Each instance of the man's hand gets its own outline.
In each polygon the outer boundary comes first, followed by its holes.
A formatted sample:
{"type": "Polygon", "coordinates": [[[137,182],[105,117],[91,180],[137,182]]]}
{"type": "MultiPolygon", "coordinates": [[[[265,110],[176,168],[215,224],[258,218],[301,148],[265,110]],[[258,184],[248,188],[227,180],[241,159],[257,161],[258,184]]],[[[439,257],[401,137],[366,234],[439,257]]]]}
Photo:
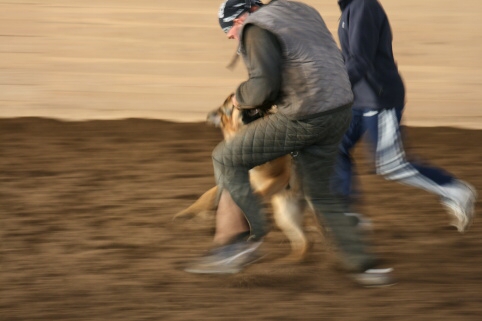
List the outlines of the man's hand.
{"type": "Polygon", "coordinates": [[[234,107],[238,108],[239,106],[238,102],[236,98],[236,95],[233,94],[231,98],[232,103],[234,107]]]}

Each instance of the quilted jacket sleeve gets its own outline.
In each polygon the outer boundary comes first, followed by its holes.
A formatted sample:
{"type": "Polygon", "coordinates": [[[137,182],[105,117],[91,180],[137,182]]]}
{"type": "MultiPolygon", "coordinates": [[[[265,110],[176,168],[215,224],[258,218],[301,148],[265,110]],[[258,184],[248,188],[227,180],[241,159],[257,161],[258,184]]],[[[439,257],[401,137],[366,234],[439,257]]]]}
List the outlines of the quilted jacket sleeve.
{"type": "Polygon", "coordinates": [[[247,54],[245,61],[249,77],[247,80],[240,84],[236,91],[236,98],[241,109],[256,108],[267,108],[271,107],[278,97],[281,85],[281,76],[282,54],[281,47],[276,37],[270,32],[254,25],[249,25],[245,27],[243,39],[247,54]]]}

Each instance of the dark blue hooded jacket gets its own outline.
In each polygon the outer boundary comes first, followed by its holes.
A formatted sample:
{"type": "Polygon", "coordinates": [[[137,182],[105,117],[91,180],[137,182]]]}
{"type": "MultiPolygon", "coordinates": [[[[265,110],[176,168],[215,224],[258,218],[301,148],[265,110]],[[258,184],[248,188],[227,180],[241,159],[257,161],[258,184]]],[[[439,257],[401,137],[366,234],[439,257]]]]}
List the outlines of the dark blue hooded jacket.
{"type": "Polygon", "coordinates": [[[355,98],[353,108],[371,108],[375,109],[401,107],[404,103],[405,97],[404,85],[393,56],[392,45],[392,35],[390,25],[385,11],[377,0],[337,0],[342,12],[338,32],[339,40],[355,98]]]}

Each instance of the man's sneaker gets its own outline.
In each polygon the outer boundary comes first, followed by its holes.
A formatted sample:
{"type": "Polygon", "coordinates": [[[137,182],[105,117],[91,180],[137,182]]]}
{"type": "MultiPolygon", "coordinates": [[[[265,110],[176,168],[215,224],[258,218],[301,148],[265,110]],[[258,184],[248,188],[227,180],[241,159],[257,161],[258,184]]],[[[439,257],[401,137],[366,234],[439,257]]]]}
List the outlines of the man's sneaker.
{"type": "Polygon", "coordinates": [[[232,274],[240,272],[244,267],[258,260],[260,257],[257,253],[257,248],[261,245],[261,241],[256,242],[252,241],[238,241],[227,245],[213,249],[206,255],[200,258],[184,269],[186,272],[204,274],[232,274]]]}
{"type": "Polygon", "coordinates": [[[385,287],[397,284],[392,275],[393,268],[387,268],[385,269],[369,269],[362,273],[350,274],[355,282],[364,287],[385,287]]]}
{"type": "Polygon", "coordinates": [[[477,193],[474,187],[464,181],[458,180],[446,188],[445,188],[450,196],[441,198],[441,202],[447,209],[453,218],[450,224],[456,227],[459,232],[464,232],[470,225],[475,215],[475,204],[477,197],[477,193]]]}

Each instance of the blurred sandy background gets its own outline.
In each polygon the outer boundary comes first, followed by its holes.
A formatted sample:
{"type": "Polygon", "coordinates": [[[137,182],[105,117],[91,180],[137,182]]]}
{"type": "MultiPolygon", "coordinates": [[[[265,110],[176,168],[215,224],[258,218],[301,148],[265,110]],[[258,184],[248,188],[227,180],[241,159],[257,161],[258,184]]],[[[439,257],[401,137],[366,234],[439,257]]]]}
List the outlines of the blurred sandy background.
{"type": "MultiPolygon", "coordinates": [[[[203,121],[207,111],[218,105],[223,99],[246,75],[241,62],[233,72],[225,68],[235,49],[235,42],[227,40],[217,24],[217,11],[221,0],[81,0],[30,0],[26,1],[0,0],[0,117],[37,116],[74,120],[88,119],[149,118],[183,121],[203,121]]],[[[478,0],[455,1],[451,0],[384,0],[383,4],[391,20],[394,36],[394,52],[407,87],[407,104],[405,123],[411,126],[438,126],[442,125],[482,128],[482,90],[481,60],[482,54],[482,2],[478,0]]],[[[339,9],[335,0],[307,0],[319,10],[336,38],[339,9]]]]}
{"type": "MultiPolygon", "coordinates": [[[[191,204],[214,183],[211,153],[222,137],[218,129],[204,125],[205,113],[218,105],[246,75],[241,64],[232,72],[225,68],[235,49],[235,42],[226,40],[217,23],[218,0],[0,0],[0,321],[127,321],[246,320],[267,321],[320,320],[361,321],[480,321],[482,313],[482,224],[479,214],[469,232],[460,234],[448,226],[448,216],[434,195],[375,176],[363,145],[357,147],[355,157],[364,195],[360,210],[373,221],[373,249],[387,266],[394,267],[399,284],[389,288],[362,290],[334,268],[334,250],[316,228],[312,216],[306,216],[307,234],[313,245],[306,263],[280,265],[278,259],[289,252],[289,242],[274,225],[261,249],[267,255],[263,260],[234,276],[205,276],[188,274],[181,269],[185,262],[200,256],[211,246],[213,223],[208,220],[172,221],[173,215],[191,204]],[[38,116],[68,120],[97,120],[74,122],[22,116],[38,116]],[[156,119],[118,119],[128,117],[156,119]]],[[[432,162],[482,190],[481,69],[481,0],[454,1],[442,0],[383,0],[395,33],[395,52],[409,92],[404,143],[411,157],[432,162]],[[440,125],[473,127],[478,129],[447,128],[440,125]]],[[[339,14],[335,0],[312,1],[335,33],[339,14]]]]}

